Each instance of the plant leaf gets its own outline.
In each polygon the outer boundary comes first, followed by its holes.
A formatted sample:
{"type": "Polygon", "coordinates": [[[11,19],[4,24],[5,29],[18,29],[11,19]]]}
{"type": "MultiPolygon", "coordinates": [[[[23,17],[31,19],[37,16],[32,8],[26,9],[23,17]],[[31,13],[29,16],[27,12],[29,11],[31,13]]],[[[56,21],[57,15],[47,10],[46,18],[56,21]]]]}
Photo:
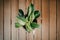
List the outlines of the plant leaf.
{"type": "Polygon", "coordinates": [[[28,20],[32,23],[35,17],[33,12],[29,17],[28,20]]]}
{"type": "Polygon", "coordinates": [[[37,23],[33,22],[29,25],[31,25],[32,29],[38,28],[39,26],[37,23]]]}
{"type": "Polygon", "coordinates": [[[28,8],[28,13],[27,11],[28,14],[28,18],[30,15],[34,10],[34,5],[31,3],[28,8]]]}
{"type": "Polygon", "coordinates": [[[23,17],[21,17],[17,16],[17,18],[25,22],[28,21],[23,17]]]}
{"type": "Polygon", "coordinates": [[[30,32],[31,30],[32,32],[32,29],[29,21],[27,24],[26,22],[26,31],[30,32]]]}
{"type": "Polygon", "coordinates": [[[26,21],[26,19],[22,17],[17,16],[17,19],[20,25],[25,25],[26,21]]]}
{"type": "Polygon", "coordinates": [[[17,14],[21,17],[24,17],[24,13],[22,9],[19,9],[19,13],[17,14]]]}
{"type": "Polygon", "coordinates": [[[16,28],[23,27],[17,22],[16,21],[15,26],[16,28]]]}
{"type": "Polygon", "coordinates": [[[40,12],[37,10],[33,12],[35,13],[34,14],[35,18],[38,18],[40,16],[40,12]]]}

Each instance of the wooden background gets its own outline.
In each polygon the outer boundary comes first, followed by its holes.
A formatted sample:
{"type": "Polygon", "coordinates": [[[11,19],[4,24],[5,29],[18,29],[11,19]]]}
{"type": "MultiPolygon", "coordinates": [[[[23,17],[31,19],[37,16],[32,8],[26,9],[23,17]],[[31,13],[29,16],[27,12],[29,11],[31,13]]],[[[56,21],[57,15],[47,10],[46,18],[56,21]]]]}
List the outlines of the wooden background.
{"type": "Polygon", "coordinates": [[[60,40],[60,0],[0,0],[0,40],[60,40]],[[35,32],[33,35],[33,32],[29,33],[24,30],[23,28],[18,28],[20,29],[15,28],[15,23],[14,25],[15,21],[15,18],[17,14],[18,10],[19,9],[23,9],[23,10],[25,13],[26,14],[27,9],[28,5],[32,2],[34,4],[35,8],[35,10],[39,10],[41,13],[41,15],[38,19],[38,23],[41,24],[42,24],[40,28],[36,29],[35,28],[35,32]]]}

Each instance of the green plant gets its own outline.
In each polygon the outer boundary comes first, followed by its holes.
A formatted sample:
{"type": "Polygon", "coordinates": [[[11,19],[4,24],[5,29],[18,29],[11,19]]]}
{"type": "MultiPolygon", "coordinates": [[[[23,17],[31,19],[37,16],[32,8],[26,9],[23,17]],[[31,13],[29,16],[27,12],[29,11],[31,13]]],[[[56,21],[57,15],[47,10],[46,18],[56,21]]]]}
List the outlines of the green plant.
{"type": "Polygon", "coordinates": [[[34,29],[39,27],[39,24],[37,24],[37,19],[40,15],[40,13],[37,9],[35,12],[34,7],[34,5],[31,3],[28,7],[27,14],[25,16],[23,10],[21,9],[19,9],[19,12],[16,18],[15,28],[16,27],[17,28],[22,27],[27,31],[29,32],[33,30],[34,29]]]}

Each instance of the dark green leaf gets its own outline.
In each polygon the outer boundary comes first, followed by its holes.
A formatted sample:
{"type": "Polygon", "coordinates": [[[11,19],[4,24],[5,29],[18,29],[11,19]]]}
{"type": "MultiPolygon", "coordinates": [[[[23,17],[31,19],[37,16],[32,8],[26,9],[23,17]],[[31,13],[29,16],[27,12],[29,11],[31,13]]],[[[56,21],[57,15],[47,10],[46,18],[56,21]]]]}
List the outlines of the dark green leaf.
{"type": "Polygon", "coordinates": [[[38,28],[39,26],[37,23],[33,22],[31,24],[32,29],[38,28]]]}
{"type": "Polygon", "coordinates": [[[35,18],[38,18],[40,15],[40,13],[37,9],[34,13],[35,18]]]}
{"type": "Polygon", "coordinates": [[[19,9],[19,11],[18,15],[22,17],[24,17],[24,13],[22,9],[19,9]]]}

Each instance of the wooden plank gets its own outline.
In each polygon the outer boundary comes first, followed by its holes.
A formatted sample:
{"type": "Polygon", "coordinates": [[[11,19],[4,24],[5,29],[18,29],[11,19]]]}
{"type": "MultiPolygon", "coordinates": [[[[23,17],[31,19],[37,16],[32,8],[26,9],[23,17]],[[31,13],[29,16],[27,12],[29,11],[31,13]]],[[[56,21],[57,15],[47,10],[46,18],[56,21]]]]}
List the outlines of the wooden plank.
{"type": "MultiPolygon", "coordinates": [[[[42,35],[41,37],[42,34],[41,33],[42,29],[41,31],[41,25],[40,25],[40,28],[35,29],[34,38],[34,40],[41,40],[42,35]]],[[[41,3],[42,0],[35,0],[33,1],[35,9],[35,10],[39,10],[40,14],[41,12],[41,8],[42,4],[41,6],[42,1],[41,3]]],[[[39,25],[40,23],[41,24],[41,14],[40,16],[37,20],[39,21],[37,21],[39,25]]]]}
{"type": "Polygon", "coordinates": [[[0,0],[0,40],[3,40],[3,0],[0,0]]]}
{"type": "Polygon", "coordinates": [[[56,40],[56,0],[50,0],[50,40],[56,40]]]}
{"type": "MultiPolygon", "coordinates": [[[[34,40],[33,37],[33,31],[29,33],[27,31],[27,40],[34,40]]],[[[27,9],[31,2],[32,4],[33,2],[33,0],[27,0],[26,3],[26,10],[27,10],[27,9]]],[[[26,11],[26,12],[27,12],[27,11],[26,11]]]]}
{"type": "Polygon", "coordinates": [[[49,32],[48,34],[49,30],[49,0],[42,0],[42,40],[49,40],[49,32]]]}
{"type": "Polygon", "coordinates": [[[12,22],[11,20],[12,24],[12,30],[11,28],[12,32],[12,40],[18,40],[18,32],[17,28],[15,28],[16,16],[16,15],[18,12],[18,0],[11,0],[11,11],[12,15],[11,13],[12,19],[11,18],[12,22]]]}
{"type": "Polygon", "coordinates": [[[4,40],[10,40],[10,0],[4,0],[4,40]]]}
{"type": "MultiPolygon", "coordinates": [[[[19,39],[20,40],[26,40],[26,32],[24,28],[22,27],[20,27],[18,31],[19,33],[19,37],[18,35],[19,39]]],[[[25,15],[25,1],[27,0],[19,0],[19,9],[22,9],[24,12],[25,15]]]]}
{"type": "Polygon", "coordinates": [[[57,0],[57,40],[60,40],[60,0],[57,0]]]}

